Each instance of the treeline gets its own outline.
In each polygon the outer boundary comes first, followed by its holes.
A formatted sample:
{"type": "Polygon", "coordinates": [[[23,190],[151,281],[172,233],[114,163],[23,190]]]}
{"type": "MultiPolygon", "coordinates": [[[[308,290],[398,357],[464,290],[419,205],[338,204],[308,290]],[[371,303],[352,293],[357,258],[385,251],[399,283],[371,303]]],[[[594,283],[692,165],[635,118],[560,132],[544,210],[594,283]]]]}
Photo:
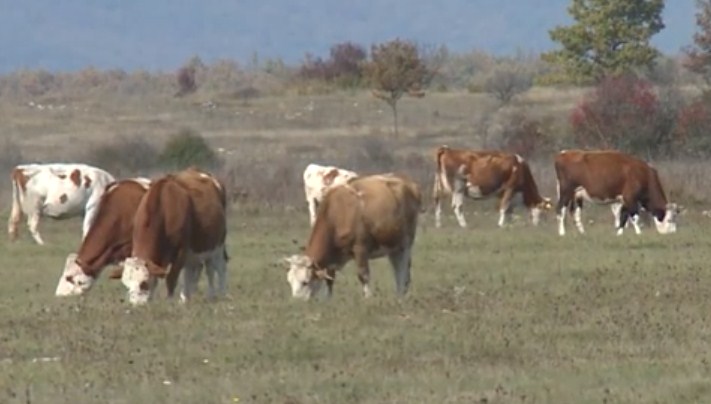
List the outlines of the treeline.
{"type": "MultiPolygon", "coordinates": [[[[205,62],[195,55],[174,71],[150,71],[142,70],[128,71],[117,69],[103,70],[91,67],[71,72],[52,72],[40,69],[24,69],[0,75],[0,98],[26,100],[47,96],[67,98],[105,93],[120,96],[141,96],[152,95],[180,96],[196,92],[215,97],[233,97],[238,99],[289,94],[315,94],[346,90],[371,89],[372,85],[366,71],[370,57],[369,49],[351,42],[333,45],[329,57],[321,58],[306,54],[301,64],[289,65],[278,59],[252,60],[245,63],[227,59],[205,62]]],[[[424,62],[433,71],[428,83],[428,92],[465,91],[476,93],[489,93],[503,101],[509,100],[516,94],[524,91],[534,85],[552,85],[546,79],[553,67],[536,54],[522,53],[512,56],[496,56],[479,51],[453,53],[441,47],[418,47],[424,62]]],[[[683,57],[660,56],[653,68],[642,75],[654,84],[667,84],[672,81],[678,85],[699,84],[698,77],[683,67],[683,57]]]]}

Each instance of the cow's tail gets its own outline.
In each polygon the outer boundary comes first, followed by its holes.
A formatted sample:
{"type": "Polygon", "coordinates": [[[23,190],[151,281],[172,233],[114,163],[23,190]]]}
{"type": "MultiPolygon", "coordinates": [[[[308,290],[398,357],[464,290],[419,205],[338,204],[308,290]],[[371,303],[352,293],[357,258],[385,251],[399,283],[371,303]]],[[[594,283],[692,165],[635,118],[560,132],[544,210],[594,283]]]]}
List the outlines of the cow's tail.
{"type": "Polygon", "coordinates": [[[433,197],[435,204],[444,193],[451,193],[452,191],[447,174],[446,169],[443,164],[442,159],[443,154],[449,150],[449,146],[443,145],[436,150],[435,155],[436,165],[434,182],[433,189],[433,197]]]}
{"type": "Polygon", "coordinates": [[[20,187],[21,178],[18,178],[22,173],[16,169],[12,173],[11,177],[12,191],[12,205],[8,223],[8,234],[10,239],[13,240],[17,238],[18,234],[18,227],[19,223],[22,219],[23,214],[22,207],[22,190],[20,187]]]}

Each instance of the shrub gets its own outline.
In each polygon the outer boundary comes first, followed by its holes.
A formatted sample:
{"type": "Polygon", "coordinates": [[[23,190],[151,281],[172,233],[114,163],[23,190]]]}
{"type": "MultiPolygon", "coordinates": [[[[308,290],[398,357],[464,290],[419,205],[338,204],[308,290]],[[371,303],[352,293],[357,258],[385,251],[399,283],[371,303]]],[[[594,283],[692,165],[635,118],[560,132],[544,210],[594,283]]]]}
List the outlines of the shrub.
{"type": "Polygon", "coordinates": [[[190,129],[182,129],[167,142],[160,154],[159,161],[164,167],[171,169],[183,169],[192,166],[202,167],[206,169],[214,168],[219,165],[219,160],[215,151],[210,147],[202,136],[196,132],[190,129]]]}
{"type": "Polygon", "coordinates": [[[533,83],[533,75],[520,67],[503,65],[493,71],[486,80],[484,84],[485,91],[498,100],[501,105],[507,104],[517,95],[525,92],[531,88],[533,83]]]}
{"type": "Polygon", "coordinates": [[[706,95],[681,108],[678,113],[676,127],[674,133],[677,146],[680,152],[689,156],[698,157],[705,157],[711,155],[711,110],[710,105],[711,99],[706,95]]]}
{"type": "Polygon", "coordinates": [[[110,172],[117,177],[122,177],[138,175],[147,175],[146,172],[156,168],[158,159],[158,152],[156,147],[152,144],[145,140],[145,136],[141,135],[133,136],[122,136],[113,142],[99,145],[89,150],[88,156],[85,159],[88,163],[102,168],[110,172]]]}
{"type": "Polygon", "coordinates": [[[613,148],[633,153],[643,153],[649,155],[655,155],[670,150],[673,121],[670,117],[668,109],[661,103],[650,82],[629,75],[604,78],[596,87],[593,92],[584,97],[573,110],[570,117],[575,143],[580,147],[613,148]]]}
{"type": "Polygon", "coordinates": [[[366,51],[362,46],[349,42],[333,45],[330,50],[330,58],[326,60],[307,54],[306,59],[299,70],[298,76],[303,79],[312,80],[319,80],[334,83],[341,87],[347,88],[359,86],[363,76],[362,65],[367,56],[366,51]]]}
{"type": "Polygon", "coordinates": [[[542,121],[528,117],[524,112],[515,112],[504,125],[501,137],[501,147],[506,150],[520,155],[525,158],[529,158],[542,149],[550,145],[550,139],[546,134],[545,126],[542,121]]]}

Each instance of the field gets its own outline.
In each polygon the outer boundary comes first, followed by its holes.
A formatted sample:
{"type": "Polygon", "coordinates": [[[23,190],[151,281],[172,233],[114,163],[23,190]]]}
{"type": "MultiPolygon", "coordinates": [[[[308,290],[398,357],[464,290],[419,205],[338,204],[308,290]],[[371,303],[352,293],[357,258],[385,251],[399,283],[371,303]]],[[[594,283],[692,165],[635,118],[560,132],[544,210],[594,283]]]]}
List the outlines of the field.
{"type": "MultiPolygon", "coordinates": [[[[447,206],[442,229],[434,228],[431,210],[422,215],[414,252],[412,289],[404,299],[395,298],[393,276],[385,261],[373,261],[374,298],[363,299],[352,263],[338,276],[333,298],[306,302],[292,301],[280,258],[298,252],[308,237],[308,218],[299,177],[307,161],[321,161],[365,171],[396,168],[414,175],[429,194],[432,146],[443,143],[477,146],[482,141],[476,130],[489,105],[481,95],[443,94],[401,103],[402,138],[383,139],[391,122],[383,105],[364,94],[256,100],[248,104],[218,100],[214,108],[203,107],[204,100],[141,100],[135,103],[112,100],[40,100],[56,105],[51,111],[0,99],[0,131],[11,146],[0,152],[0,167],[5,169],[20,150],[24,161],[83,161],[95,147],[120,137],[138,135],[158,144],[185,125],[197,129],[213,146],[226,150],[224,157],[239,186],[247,187],[249,197],[230,206],[228,296],[223,301],[206,302],[201,294],[186,306],[160,297],[147,307],[131,308],[124,300],[124,286],[103,276],[87,297],[55,299],[54,292],[66,255],[79,245],[80,221],[41,222],[46,247],[34,246],[25,230],[18,243],[0,242],[3,281],[0,285],[0,403],[423,403],[694,403],[711,401],[711,285],[708,264],[711,252],[705,201],[710,197],[706,162],[663,162],[658,166],[670,197],[688,207],[674,236],[660,236],[648,225],[640,237],[629,230],[621,237],[614,236],[610,209],[591,207],[584,212],[588,233],[580,236],[569,221],[569,236],[559,238],[553,214],[536,229],[526,222],[520,207],[510,228],[498,229],[492,201],[466,205],[470,229],[459,229],[447,206]]],[[[562,114],[573,96],[533,92],[515,107],[532,109],[531,114],[562,114]]],[[[549,156],[539,156],[532,167],[544,195],[555,197],[549,156]]],[[[2,186],[0,203],[7,218],[8,185],[2,186]]]]}
{"type": "Polygon", "coordinates": [[[52,295],[66,254],[78,244],[79,222],[46,223],[47,247],[34,246],[26,236],[20,242],[0,245],[5,267],[0,292],[0,401],[7,403],[133,403],[137,402],[206,403],[362,403],[577,402],[702,402],[711,399],[709,348],[710,329],[708,263],[710,242],[705,236],[705,217],[686,218],[678,235],[663,237],[646,227],[642,236],[614,237],[608,210],[598,210],[600,222],[589,225],[589,234],[557,237],[553,216],[537,229],[518,219],[507,229],[495,229],[495,216],[467,212],[475,229],[459,230],[449,214],[445,229],[434,229],[431,215],[423,215],[415,251],[411,294],[401,301],[394,297],[392,275],[385,261],[374,261],[374,298],[364,301],[351,263],[338,278],[332,300],[292,301],[279,258],[297,251],[307,235],[308,220],[305,212],[282,213],[245,209],[231,211],[229,241],[229,297],[219,302],[205,302],[201,294],[187,306],[160,298],[147,307],[133,309],[123,302],[123,285],[103,278],[86,297],[57,299],[52,295]]]}

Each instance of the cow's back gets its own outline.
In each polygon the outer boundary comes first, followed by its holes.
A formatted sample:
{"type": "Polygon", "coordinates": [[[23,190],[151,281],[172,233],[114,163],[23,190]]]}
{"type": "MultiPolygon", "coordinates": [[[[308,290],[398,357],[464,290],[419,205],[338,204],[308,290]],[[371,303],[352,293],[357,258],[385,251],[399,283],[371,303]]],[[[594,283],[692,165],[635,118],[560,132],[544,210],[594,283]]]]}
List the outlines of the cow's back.
{"type": "Polygon", "coordinates": [[[356,232],[353,237],[373,237],[379,244],[388,245],[400,243],[403,235],[410,236],[411,243],[416,227],[421,204],[421,194],[418,186],[410,180],[395,176],[374,175],[356,178],[345,185],[335,187],[327,193],[325,200],[327,204],[324,209],[330,223],[334,226],[339,237],[343,237],[346,232],[356,232]]]}
{"type": "Polygon", "coordinates": [[[175,174],[176,181],[187,190],[190,199],[193,219],[190,244],[193,251],[198,252],[210,250],[224,242],[226,233],[226,199],[225,188],[215,177],[195,169],[188,169],[175,174]]]}

